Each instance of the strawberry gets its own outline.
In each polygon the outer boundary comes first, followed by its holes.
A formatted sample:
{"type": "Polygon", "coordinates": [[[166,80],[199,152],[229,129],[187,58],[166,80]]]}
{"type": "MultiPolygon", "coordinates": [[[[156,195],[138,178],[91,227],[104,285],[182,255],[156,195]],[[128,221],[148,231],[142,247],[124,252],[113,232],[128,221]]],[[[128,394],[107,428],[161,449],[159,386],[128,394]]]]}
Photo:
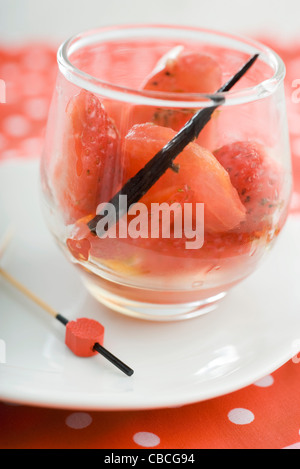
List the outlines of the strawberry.
{"type": "Polygon", "coordinates": [[[241,141],[226,145],[214,152],[214,155],[226,170],[230,177],[232,183],[238,192],[240,198],[247,211],[246,220],[241,224],[242,231],[252,232],[253,231],[261,231],[272,225],[272,216],[280,206],[281,173],[278,163],[270,158],[262,146],[255,142],[245,141],[241,141]]]}
{"type": "Polygon", "coordinates": [[[66,110],[66,119],[63,144],[63,152],[56,165],[54,181],[56,199],[67,223],[73,223],[77,220],[96,211],[97,206],[102,202],[108,201],[113,194],[119,181],[116,160],[118,152],[119,137],[113,122],[108,116],[99,99],[93,93],[83,90],[80,93],[71,98],[66,110]]]}

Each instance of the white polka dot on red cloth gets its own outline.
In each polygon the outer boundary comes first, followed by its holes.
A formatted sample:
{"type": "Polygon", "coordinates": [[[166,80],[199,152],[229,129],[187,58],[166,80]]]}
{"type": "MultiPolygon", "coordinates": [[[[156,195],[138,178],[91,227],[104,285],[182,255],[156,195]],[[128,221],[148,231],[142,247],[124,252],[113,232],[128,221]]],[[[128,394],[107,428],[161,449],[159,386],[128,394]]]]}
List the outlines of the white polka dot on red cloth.
{"type": "Polygon", "coordinates": [[[24,110],[27,116],[32,119],[35,120],[45,120],[47,117],[49,105],[47,99],[43,98],[35,97],[37,98],[32,98],[27,100],[24,104],[24,110]]]}
{"type": "Polygon", "coordinates": [[[297,443],[296,443],[282,449],[291,450],[300,449],[300,442],[299,442],[297,443]]]}
{"type": "Polygon", "coordinates": [[[11,115],[5,118],[2,125],[3,129],[5,133],[13,137],[24,137],[30,130],[30,121],[20,114],[14,114],[16,115],[11,115]]]}
{"type": "Polygon", "coordinates": [[[259,387],[264,388],[272,386],[274,382],[274,378],[270,375],[268,375],[254,383],[255,386],[259,387]]]}
{"type": "Polygon", "coordinates": [[[28,69],[36,71],[41,71],[46,69],[51,66],[52,62],[49,55],[45,49],[40,47],[36,47],[27,51],[27,52],[24,56],[22,63],[22,65],[28,69]]]}
{"type": "Polygon", "coordinates": [[[228,415],[228,419],[233,423],[237,425],[247,425],[253,422],[255,418],[254,414],[249,410],[248,409],[240,408],[236,408],[232,410],[231,410],[228,415]]]}
{"type": "Polygon", "coordinates": [[[36,96],[41,95],[45,92],[48,96],[49,91],[47,88],[47,83],[45,79],[42,75],[43,74],[35,73],[31,73],[27,72],[29,73],[24,73],[22,76],[21,83],[22,91],[25,96],[36,96]]]}
{"type": "Polygon", "coordinates": [[[20,75],[20,69],[19,65],[13,62],[7,62],[2,65],[0,69],[0,76],[5,80],[7,79],[12,80],[18,78],[20,75]]]}
{"type": "Polygon", "coordinates": [[[21,151],[27,155],[31,156],[35,156],[40,155],[41,151],[43,150],[43,146],[44,142],[43,138],[36,137],[32,137],[22,141],[19,147],[21,151]]]}
{"type": "Polygon", "coordinates": [[[78,430],[83,429],[91,425],[92,421],[92,417],[88,413],[80,412],[70,414],[66,419],[65,422],[68,427],[74,429],[78,430]]]}
{"type": "Polygon", "coordinates": [[[17,84],[16,82],[10,81],[6,83],[6,101],[7,105],[19,104],[18,105],[18,107],[22,99],[22,94],[20,88],[17,84]]]}
{"type": "Polygon", "coordinates": [[[299,134],[299,127],[300,117],[298,111],[297,112],[290,110],[288,114],[289,130],[290,134],[298,136],[299,134]]]}
{"type": "Polygon", "coordinates": [[[145,447],[153,447],[157,446],[160,442],[160,438],[155,434],[150,432],[137,432],[133,437],[134,442],[140,446],[145,447]]]}
{"type": "Polygon", "coordinates": [[[300,157],[300,139],[299,137],[297,138],[292,139],[291,145],[292,147],[292,151],[294,156],[300,157]]]}

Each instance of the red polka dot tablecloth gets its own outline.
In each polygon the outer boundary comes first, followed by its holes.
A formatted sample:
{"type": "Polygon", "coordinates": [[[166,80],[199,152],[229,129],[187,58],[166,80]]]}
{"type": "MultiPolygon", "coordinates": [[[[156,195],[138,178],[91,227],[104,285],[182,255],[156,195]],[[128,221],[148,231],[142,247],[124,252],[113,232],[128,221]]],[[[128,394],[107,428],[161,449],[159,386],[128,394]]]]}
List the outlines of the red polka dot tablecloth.
{"type": "MultiPolygon", "coordinates": [[[[300,449],[300,401],[299,394],[300,372],[300,353],[275,372],[246,388],[224,396],[203,402],[171,409],[115,412],[79,411],[33,407],[0,402],[0,449],[74,449],[152,449],[156,451],[170,449],[300,449]]],[[[29,44],[20,48],[0,46],[0,160],[38,157],[42,148],[47,115],[56,74],[56,47],[40,44],[29,44]],[[1,104],[4,99],[4,93],[6,104],[1,104]]],[[[274,48],[284,60],[287,68],[286,87],[287,104],[294,172],[294,191],[290,215],[300,212],[300,103],[291,97],[300,83],[300,40],[286,45],[277,44],[265,37],[263,41],[274,48]]]]}

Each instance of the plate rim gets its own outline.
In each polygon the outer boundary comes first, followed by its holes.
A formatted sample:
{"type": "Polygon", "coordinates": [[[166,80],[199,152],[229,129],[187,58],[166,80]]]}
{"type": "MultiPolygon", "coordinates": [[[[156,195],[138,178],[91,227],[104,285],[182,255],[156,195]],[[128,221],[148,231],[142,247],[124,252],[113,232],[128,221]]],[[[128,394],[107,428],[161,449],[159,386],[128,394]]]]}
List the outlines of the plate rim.
{"type": "MultiPolygon", "coordinates": [[[[285,352],[273,359],[268,360],[268,365],[263,366],[261,361],[258,369],[249,374],[240,371],[240,367],[237,371],[231,372],[234,377],[233,382],[225,380],[225,384],[222,385],[222,377],[214,392],[207,390],[199,395],[199,385],[195,391],[184,392],[181,398],[177,395],[167,398],[165,394],[160,398],[156,396],[145,403],[140,395],[138,402],[132,402],[132,399],[137,400],[137,396],[129,396],[123,393],[123,399],[122,404],[117,405],[117,401],[121,394],[117,394],[111,399],[106,398],[101,402],[101,395],[95,399],[90,397],[90,395],[86,398],[85,394],[80,395],[76,394],[72,396],[71,403],[65,391],[59,396],[56,390],[54,397],[51,391],[42,393],[38,398],[35,391],[31,388],[25,392],[14,390],[9,390],[9,386],[0,383],[0,401],[4,402],[37,407],[43,407],[61,409],[72,409],[96,411],[131,411],[157,409],[179,407],[198,403],[223,396],[243,389],[254,384],[261,379],[268,375],[273,373],[288,362],[295,354],[295,350],[292,350],[292,346],[284,345],[285,352]]],[[[3,165],[10,166],[24,166],[32,165],[36,170],[36,165],[40,162],[36,157],[25,161],[19,158],[8,160],[0,161],[0,170],[3,165]]],[[[16,368],[5,364],[0,364],[0,377],[3,370],[5,376],[5,368],[16,368]]],[[[38,370],[27,370],[31,373],[38,373],[38,370]]],[[[251,361],[250,370],[253,368],[253,361],[251,361]]]]}

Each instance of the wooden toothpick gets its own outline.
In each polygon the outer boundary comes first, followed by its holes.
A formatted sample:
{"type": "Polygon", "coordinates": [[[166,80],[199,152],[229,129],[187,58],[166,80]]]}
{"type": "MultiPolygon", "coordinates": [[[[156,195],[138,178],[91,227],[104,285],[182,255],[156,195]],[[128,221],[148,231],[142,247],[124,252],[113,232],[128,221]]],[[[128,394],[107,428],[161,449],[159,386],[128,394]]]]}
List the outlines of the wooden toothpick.
{"type": "MultiPolygon", "coordinates": [[[[0,275],[11,285],[39,307],[68,328],[75,321],[70,321],[56,311],[49,305],[37,296],[10,274],[2,268],[0,266],[0,275]]],[[[92,342],[91,352],[99,353],[128,376],[131,376],[134,372],[133,370],[116,357],[103,347],[103,345],[98,342],[92,342]]],[[[12,232],[10,229],[6,234],[0,243],[0,257],[3,255],[12,239],[12,232]]],[[[75,353],[74,348],[66,342],[70,349],[75,353]]],[[[80,342],[81,340],[80,333],[76,339],[80,342]]],[[[87,321],[97,323],[95,321],[84,318],[87,321]]],[[[76,345],[78,350],[78,344],[76,345]]]]}
{"type": "Polygon", "coordinates": [[[0,275],[14,287],[24,295],[36,304],[45,311],[55,318],[56,318],[57,314],[57,312],[55,311],[47,304],[39,298],[32,292],[18,281],[11,275],[3,269],[0,266],[0,275]]]}
{"type": "Polygon", "coordinates": [[[3,256],[7,249],[9,245],[12,240],[14,232],[14,230],[11,226],[10,228],[8,228],[1,240],[0,243],[0,258],[3,256]]]}

